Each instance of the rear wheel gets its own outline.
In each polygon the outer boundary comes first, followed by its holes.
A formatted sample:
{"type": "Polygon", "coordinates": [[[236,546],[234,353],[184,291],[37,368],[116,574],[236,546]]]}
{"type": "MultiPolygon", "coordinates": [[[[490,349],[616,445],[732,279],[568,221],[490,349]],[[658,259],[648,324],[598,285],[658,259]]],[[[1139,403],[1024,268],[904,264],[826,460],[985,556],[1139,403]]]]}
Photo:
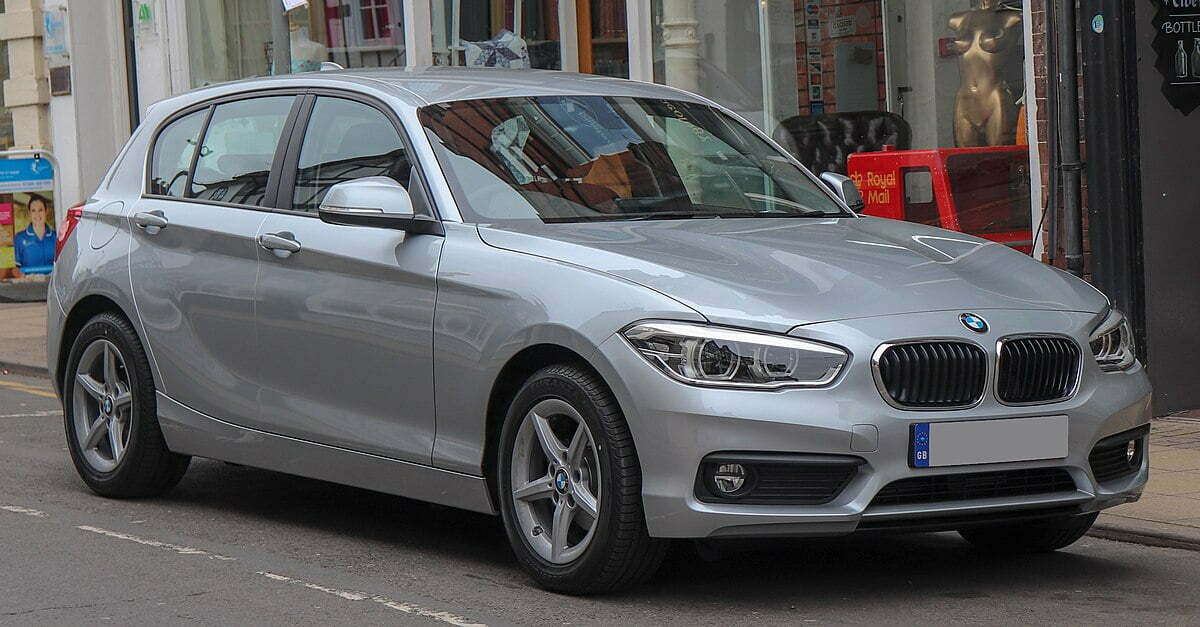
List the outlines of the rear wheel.
{"type": "Polygon", "coordinates": [[[130,324],[123,318],[111,313],[102,313],[91,319],[77,336],[70,353],[63,388],[65,428],[71,457],[80,476],[95,493],[111,497],[138,497],[159,494],[176,485],[186,470],[191,458],[171,453],[167,448],[157,421],[155,391],[146,355],[130,324]]]}
{"type": "Polygon", "coordinates": [[[1050,552],[1066,547],[1083,537],[1097,518],[1098,512],[1084,515],[1054,518],[1038,521],[965,529],[959,531],[960,535],[977,548],[988,552],[1017,554],[1028,553],[1050,552]]]}
{"type": "Polygon", "coordinates": [[[600,593],[633,586],[651,576],[662,562],[668,542],[648,537],[642,505],[640,468],[629,429],[613,397],[599,377],[581,366],[566,364],[544,368],[528,380],[511,405],[502,431],[498,482],[504,526],[519,562],[544,588],[574,594],[600,593]]]}

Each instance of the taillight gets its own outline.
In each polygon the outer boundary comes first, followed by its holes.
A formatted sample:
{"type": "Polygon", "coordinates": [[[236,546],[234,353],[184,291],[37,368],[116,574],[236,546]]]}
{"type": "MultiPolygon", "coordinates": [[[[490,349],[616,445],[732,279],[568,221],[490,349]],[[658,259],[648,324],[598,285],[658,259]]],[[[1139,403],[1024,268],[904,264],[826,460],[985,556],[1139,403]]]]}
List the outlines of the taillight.
{"type": "Polygon", "coordinates": [[[68,209],[66,214],[65,223],[61,236],[57,239],[54,258],[56,262],[66,242],[75,229],[83,214],[83,208],[84,204],[82,202],[68,209]]]}

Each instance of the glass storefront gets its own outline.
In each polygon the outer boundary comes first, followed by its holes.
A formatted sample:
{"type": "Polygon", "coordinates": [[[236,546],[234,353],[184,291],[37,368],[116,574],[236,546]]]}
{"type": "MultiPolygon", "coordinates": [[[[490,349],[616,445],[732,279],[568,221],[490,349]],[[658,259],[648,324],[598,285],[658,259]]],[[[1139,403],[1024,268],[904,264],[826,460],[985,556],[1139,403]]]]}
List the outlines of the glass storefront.
{"type": "Polygon", "coordinates": [[[432,0],[431,12],[434,65],[449,66],[522,68],[559,70],[572,65],[583,72],[629,78],[629,44],[624,0],[432,0]],[[573,63],[564,63],[569,54],[573,63]]]}
{"type": "MultiPolygon", "coordinates": [[[[314,70],[326,59],[348,67],[420,65],[561,69],[658,82],[697,92],[728,107],[780,142],[816,173],[834,172],[850,176],[862,190],[867,214],[919,222],[975,234],[1029,251],[1032,242],[1031,191],[1025,103],[1025,29],[1023,0],[313,0],[287,14],[293,71],[314,70]],[[430,38],[411,61],[406,55],[403,22],[405,2],[418,2],[431,27],[415,31],[430,38]]],[[[278,0],[190,0],[185,4],[192,86],[272,73],[271,11],[278,0]]]]}
{"type": "Polygon", "coordinates": [[[1028,251],[1031,245],[1029,155],[1026,147],[1023,0],[651,0],[653,80],[701,93],[733,109],[779,141],[815,172],[835,172],[852,177],[863,192],[867,214],[915,221],[975,234],[1028,251]]]}
{"type": "Polygon", "coordinates": [[[454,66],[528,68],[557,70],[562,68],[562,42],[559,0],[433,0],[432,11],[433,60],[435,65],[454,66]]]}
{"type": "Polygon", "coordinates": [[[186,4],[189,67],[193,87],[249,77],[281,73],[317,70],[325,60],[349,67],[404,66],[405,56],[401,0],[314,0],[287,13],[291,68],[276,72],[272,65],[273,42],[270,13],[276,0],[189,0],[186,4]]]}

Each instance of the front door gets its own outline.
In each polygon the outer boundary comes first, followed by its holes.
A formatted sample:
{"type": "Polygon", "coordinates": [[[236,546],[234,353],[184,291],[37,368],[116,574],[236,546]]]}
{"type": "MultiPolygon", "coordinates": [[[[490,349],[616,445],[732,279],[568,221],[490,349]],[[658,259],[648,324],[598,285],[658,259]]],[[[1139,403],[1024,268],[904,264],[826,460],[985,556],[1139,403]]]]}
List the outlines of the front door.
{"type": "Polygon", "coordinates": [[[160,391],[196,411],[237,424],[252,424],[257,415],[256,350],[254,316],[254,291],[260,251],[254,240],[267,213],[260,209],[270,185],[271,164],[296,96],[286,95],[243,99],[199,108],[170,122],[158,135],[151,156],[151,178],[146,195],[135,203],[130,215],[133,238],[129,261],[135,302],[155,364],[160,391]]]}
{"type": "Polygon", "coordinates": [[[422,205],[417,174],[412,173],[407,150],[391,117],[372,104],[333,96],[317,96],[302,141],[284,163],[294,181],[281,186],[281,203],[290,190],[292,212],[272,214],[260,228],[264,246],[257,295],[257,337],[262,356],[260,401],[261,419],[274,433],[428,465],[434,436],[432,336],[436,270],[443,239],[437,236],[408,234],[391,229],[329,225],[317,218],[317,208],[332,184],[367,176],[390,176],[410,188],[417,208],[422,205]]]}

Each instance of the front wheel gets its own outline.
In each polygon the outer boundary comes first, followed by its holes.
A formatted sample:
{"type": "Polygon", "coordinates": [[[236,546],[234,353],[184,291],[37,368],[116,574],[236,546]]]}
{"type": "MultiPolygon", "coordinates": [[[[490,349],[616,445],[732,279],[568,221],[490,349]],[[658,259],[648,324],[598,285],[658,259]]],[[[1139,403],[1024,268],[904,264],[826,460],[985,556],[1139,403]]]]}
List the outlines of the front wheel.
{"type": "Polygon", "coordinates": [[[642,505],[640,468],[629,429],[614,398],[599,377],[581,366],[565,364],[544,368],[528,380],[511,404],[502,430],[498,481],[503,520],[509,540],[520,563],[544,588],[572,594],[601,593],[629,587],[645,580],[656,571],[664,556],[668,542],[648,537],[642,505]]]}
{"type": "Polygon", "coordinates": [[[1097,518],[1098,513],[1088,514],[1011,524],[982,527],[959,530],[960,535],[978,549],[994,553],[1008,553],[1013,554],[1051,552],[1068,546],[1084,536],[1097,518]]]}

